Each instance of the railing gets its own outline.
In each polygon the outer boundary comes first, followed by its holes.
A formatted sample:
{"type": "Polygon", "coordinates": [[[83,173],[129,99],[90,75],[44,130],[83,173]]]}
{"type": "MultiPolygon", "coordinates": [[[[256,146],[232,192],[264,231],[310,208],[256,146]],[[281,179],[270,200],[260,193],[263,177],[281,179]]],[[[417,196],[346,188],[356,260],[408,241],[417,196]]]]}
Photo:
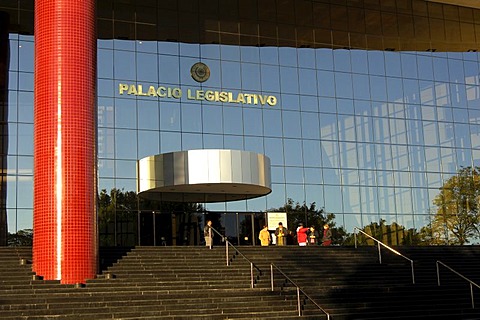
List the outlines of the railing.
{"type": "Polygon", "coordinates": [[[250,287],[254,289],[255,281],[255,277],[254,270],[258,270],[257,271],[260,277],[262,275],[262,271],[250,260],[237,249],[234,245],[230,243],[226,237],[224,236],[218,231],[215,228],[211,227],[210,229],[220,236],[225,243],[226,249],[226,265],[228,266],[230,265],[229,250],[229,246],[231,246],[235,251],[235,252],[241,256],[250,263],[250,287]]]}
{"type": "Polygon", "coordinates": [[[355,248],[357,248],[357,231],[359,231],[366,236],[377,242],[378,251],[379,257],[379,261],[380,265],[382,262],[381,250],[381,246],[383,246],[391,251],[396,254],[411,262],[410,263],[411,267],[412,283],[415,284],[414,269],[413,260],[403,255],[399,252],[385,244],[370,235],[366,233],[362,230],[356,227],[354,228],[355,248]]]}
{"type": "MultiPolygon", "coordinates": [[[[274,267],[291,283],[296,287],[297,293],[297,300],[298,316],[302,316],[302,311],[300,297],[300,292],[309,300],[319,309],[326,314],[328,320],[330,320],[330,314],[319,305],[306,293],[292,280],[282,271],[278,267],[271,263],[271,290],[274,291],[274,278],[273,269],[274,267]]],[[[215,229],[212,226],[211,228],[214,232],[220,236],[225,243],[226,249],[226,264],[227,266],[231,265],[230,261],[229,252],[229,245],[234,249],[236,253],[243,257],[244,259],[250,263],[251,288],[254,288],[255,281],[254,280],[254,270],[258,271],[260,277],[262,275],[262,271],[255,264],[236,248],[233,244],[228,241],[228,239],[215,229]]]]}
{"type": "Polygon", "coordinates": [[[244,259],[250,263],[250,268],[251,284],[251,288],[254,288],[255,281],[254,280],[255,276],[254,274],[254,270],[258,270],[257,271],[260,277],[262,275],[262,271],[250,260],[244,255],[232,244],[227,240],[225,240],[226,244],[226,263],[228,267],[231,263],[230,264],[229,251],[229,246],[230,246],[234,249],[236,253],[243,257],[244,259]]]}
{"type": "Polygon", "coordinates": [[[274,291],[274,268],[278,270],[285,278],[287,280],[296,287],[297,295],[297,300],[298,316],[302,316],[302,308],[300,298],[300,293],[301,293],[309,300],[319,309],[327,316],[327,320],[330,320],[330,314],[319,305],[306,293],[292,280],[278,267],[272,263],[270,264],[271,276],[271,290],[274,291]]]}
{"type": "Polygon", "coordinates": [[[212,227],[210,227],[210,229],[220,236],[222,238],[222,242],[225,241],[226,237],[223,235],[218,231],[214,228],[212,227]]]}
{"type": "Polygon", "coordinates": [[[480,286],[471,280],[467,278],[444,263],[438,260],[436,261],[437,277],[438,286],[440,286],[440,277],[439,266],[440,264],[460,277],[470,283],[470,289],[471,299],[472,309],[474,309],[475,308],[473,290],[473,286],[475,286],[480,289],[480,286]]]}

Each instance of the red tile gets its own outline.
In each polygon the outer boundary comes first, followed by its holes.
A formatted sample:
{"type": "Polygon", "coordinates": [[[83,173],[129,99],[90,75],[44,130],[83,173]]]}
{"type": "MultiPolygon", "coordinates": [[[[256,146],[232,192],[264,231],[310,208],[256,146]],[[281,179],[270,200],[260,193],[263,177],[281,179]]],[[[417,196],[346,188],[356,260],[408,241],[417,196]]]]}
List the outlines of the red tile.
{"type": "Polygon", "coordinates": [[[35,272],[47,279],[61,279],[62,283],[81,283],[90,278],[94,278],[97,272],[96,199],[96,64],[95,3],[90,0],[79,1],[65,0],[36,0],[35,5],[35,59],[34,160],[34,222],[33,267],[35,272]]]}

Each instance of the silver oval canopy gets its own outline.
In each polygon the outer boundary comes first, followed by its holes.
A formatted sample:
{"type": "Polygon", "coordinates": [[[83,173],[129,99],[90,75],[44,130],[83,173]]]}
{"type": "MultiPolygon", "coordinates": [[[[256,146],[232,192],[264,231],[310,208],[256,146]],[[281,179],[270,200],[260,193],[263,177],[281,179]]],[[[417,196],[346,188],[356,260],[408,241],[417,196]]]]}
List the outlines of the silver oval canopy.
{"type": "Polygon", "coordinates": [[[271,181],[270,160],[267,156],[251,152],[236,150],[228,150],[211,149],[207,150],[193,150],[168,153],[151,156],[138,160],[137,167],[137,191],[142,197],[154,200],[182,202],[223,202],[254,198],[266,195],[271,192],[271,181]]]}

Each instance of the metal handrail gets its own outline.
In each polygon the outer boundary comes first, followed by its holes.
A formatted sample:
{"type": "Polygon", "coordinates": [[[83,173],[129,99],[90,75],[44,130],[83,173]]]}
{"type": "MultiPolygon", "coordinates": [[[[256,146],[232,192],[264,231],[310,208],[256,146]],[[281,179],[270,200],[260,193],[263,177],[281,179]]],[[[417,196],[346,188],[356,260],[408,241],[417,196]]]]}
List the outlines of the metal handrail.
{"type": "Polygon", "coordinates": [[[327,320],[330,320],[330,314],[318,304],[304,291],[291,279],[277,266],[271,262],[270,266],[271,274],[271,291],[274,291],[274,282],[273,269],[274,267],[291,283],[296,287],[297,294],[297,298],[298,316],[302,316],[302,312],[300,298],[300,292],[327,316],[327,320]]]}
{"type": "Polygon", "coordinates": [[[225,241],[226,237],[223,235],[218,231],[214,228],[212,227],[210,227],[211,229],[212,230],[216,233],[222,238],[222,242],[225,241]]]}
{"type": "Polygon", "coordinates": [[[222,235],[219,231],[212,227],[209,228],[215,232],[215,233],[219,235],[226,244],[226,265],[228,266],[230,265],[229,252],[229,245],[240,255],[250,263],[250,279],[251,277],[250,285],[253,290],[255,282],[254,279],[254,269],[258,270],[259,275],[262,275],[262,272],[260,268],[259,268],[250,260],[237,249],[234,245],[229,242],[226,236],[222,235]]]}
{"type": "Polygon", "coordinates": [[[231,246],[236,252],[237,253],[250,263],[251,287],[252,288],[254,288],[254,269],[258,270],[259,275],[263,275],[261,269],[257,267],[254,263],[243,254],[231,243],[227,239],[225,240],[226,244],[226,263],[228,267],[231,263],[230,264],[229,253],[229,246],[231,246]]]}
{"type": "Polygon", "coordinates": [[[413,260],[401,254],[401,253],[385,244],[372,236],[366,233],[362,230],[357,227],[354,227],[355,248],[357,248],[357,231],[359,231],[368,237],[377,242],[378,251],[379,257],[379,261],[380,265],[382,263],[381,250],[381,245],[398,255],[409,261],[410,261],[412,278],[412,283],[415,284],[414,269],[414,267],[413,260]]]}
{"type": "Polygon", "coordinates": [[[436,261],[437,277],[437,282],[439,287],[440,285],[440,281],[439,264],[443,265],[443,266],[457,275],[468,282],[469,282],[470,286],[470,290],[471,298],[472,309],[475,309],[474,299],[473,292],[473,286],[475,286],[480,289],[480,286],[476,283],[464,276],[450,267],[448,266],[444,263],[438,260],[436,261]]]}

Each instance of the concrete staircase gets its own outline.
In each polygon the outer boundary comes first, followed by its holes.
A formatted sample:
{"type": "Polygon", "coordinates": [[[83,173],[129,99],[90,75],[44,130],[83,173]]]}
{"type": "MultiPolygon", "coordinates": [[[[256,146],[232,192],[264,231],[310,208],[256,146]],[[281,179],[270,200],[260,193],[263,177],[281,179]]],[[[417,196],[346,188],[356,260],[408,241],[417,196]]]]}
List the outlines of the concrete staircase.
{"type": "MultiPolygon", "coordinates": [[[[242,248],[243,253],[263,269],[267,269],[271,261],[277,266],[322,307],[330,313],[332,319],[434,319],[440,318],[457,319],[480,319],[480,289],[473,287],[476,310],[472,308],[469,283],[445,268],[440,267],[441,287],[437,283],[436,261],[440,260],[480,285],[480,247],[403,247],[395,248],[401,253],[414,261],[414,285],[410,262],[382,248],[382,264],[379,263],[378,251],[373,247],[346,248],[338,247],[271,247],[267,248],[251,247],[242,248]]],[[[304,314],[312,315],[318,312],[316,307],[307,301],[304,307],[304,314]]],[[[283,275],[274,272],[275,285],[282,285],[283,275]]]]}
{"type": "Polygon", "coordinates": [[[382,249],[382,265],[378,260],[378,254],[375,247],[299,247],[295,246],[275,247],[238,247],[242,254],[255,263],[263,272],[254,276],[255,287],[251,289],[251,266],[241,255],[229,250],[230,267],[226,265],[225,248],[183,247],[157,247],[111,248],[100,252],[102,265],[106,269],[95,279],[89,280],[83,286],[62,285],[57,281],[40,280],[31,270],[31,248],[0,248],[0,271],[2,275],[0,282],[0,320],[27,319],[190,319],[328,319],[312,302],[301,296],[302,317],[298,317],[297,302],[297,290],[274,268],[274,292],[271,291],[270,264],[273,263],[330,314],[330,319],[435,319],[439,318],[460,319],[480,319],[480,289],[473,288],[476,309],[472,309],[469,284],[447,269],[440,267],[441,286],[437,286],[436,260],[439,260],[480,284],[480,247],[402,247],[396,248],[404,255],[414,260],[415,284],[412,283],[410,263],[402,258],[382,249]]]}
{"type": "MultiPolygon", "coordinates": [[[[250,264],[239,260],[234,266],[226,266],[225,248],[210,249],[202,247],[138,247],[126,253],[119,262],[115,263],[95,279],[89,280],[84,286],[62,285],[57,281],[40,281],[31,271],[31,265],[21,265],[19,261],[23,259],[31,260],[31,249],[19,252],[14,248],[0,248],[0,259],[4,262],[2,272],[4,280],[0,284],[0,319],[160,319],[277,319],[280,313],[284,319],[297,319],[297,301],[294,293],[285,295],[265,289],[251,289],[250,264]]],[[[316,319],[311,317],[301,317],[305,319],[316,319]]]]}

